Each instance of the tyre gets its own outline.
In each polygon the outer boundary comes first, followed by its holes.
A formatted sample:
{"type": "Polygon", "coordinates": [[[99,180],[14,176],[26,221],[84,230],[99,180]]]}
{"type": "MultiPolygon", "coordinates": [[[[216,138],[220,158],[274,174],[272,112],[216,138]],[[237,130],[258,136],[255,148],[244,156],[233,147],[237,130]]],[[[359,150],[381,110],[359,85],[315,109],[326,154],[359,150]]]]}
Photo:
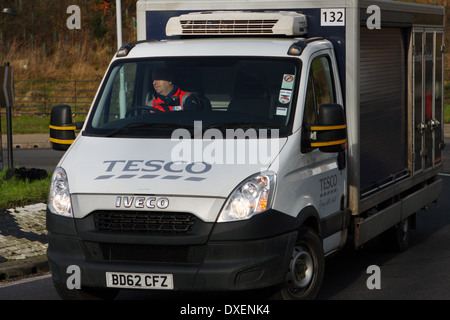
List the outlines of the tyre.
{"type": "Polygon", "coordinates": [[[278,297],[284,300],[309,300],[315,298],[319,291],[323,281],[325,265],[322,241],[316,232],[308,227],[300,229],[297,241],[293,251],[289,267],[286,273],[285,280],[279,287],[278,297]]]}
{"type": "Polygon", "coordinates": [[[400,252],[405,250],[409,247],[411,234],[411,223],[410,218],[406,218],[380,235],[380,239],[382,244],[385,249],[390,250],[398,251],[400,252]]]}
{"type": "Polygon", "coordinates": [[[58,283],[54,282],[54,286],[58,294],[62,299],[67,300],[113,300],[117,295],[119,291],[118,289],[95,288],[91,288],[83,287],[80,289],[68,289],[65,283],[58,283]]]}

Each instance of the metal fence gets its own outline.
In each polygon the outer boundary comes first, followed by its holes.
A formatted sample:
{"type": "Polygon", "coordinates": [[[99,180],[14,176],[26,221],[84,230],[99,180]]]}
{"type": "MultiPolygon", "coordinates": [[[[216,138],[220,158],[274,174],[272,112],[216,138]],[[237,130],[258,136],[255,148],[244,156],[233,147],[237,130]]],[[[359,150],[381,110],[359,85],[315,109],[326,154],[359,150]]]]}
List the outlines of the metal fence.
{"type": "Polygon", "coordinates": [[[12,113],[18,115],[41,115],[50,114],[53,106],[59,104],[67,104],[71,106],[73,114],[87,114],[100,81],[86,80],[15,80],[14,91],[15,89],[15,104],[12,113]]]}

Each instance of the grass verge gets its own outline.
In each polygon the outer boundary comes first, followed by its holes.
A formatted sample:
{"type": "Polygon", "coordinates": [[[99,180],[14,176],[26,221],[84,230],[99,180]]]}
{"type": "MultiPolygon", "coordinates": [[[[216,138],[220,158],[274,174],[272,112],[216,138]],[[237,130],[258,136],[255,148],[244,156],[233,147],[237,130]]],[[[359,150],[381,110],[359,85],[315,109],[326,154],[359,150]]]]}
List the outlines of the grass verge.
{"type": "Polygon", "coordinates": [[[450,105],[444,105],[444,123],[450,123],[450,105]]]}
{"type": "Polygon", "coordinates": [[[15,177],[8,179],[6,177],[6,170],[0,171],[0,210],[24,206],[26,205],[35,203],[46,202],[48,197],[48,193],[51,181],[51,174],[50,172],[46,178],[32,181],[19,179],[15,177]]]}

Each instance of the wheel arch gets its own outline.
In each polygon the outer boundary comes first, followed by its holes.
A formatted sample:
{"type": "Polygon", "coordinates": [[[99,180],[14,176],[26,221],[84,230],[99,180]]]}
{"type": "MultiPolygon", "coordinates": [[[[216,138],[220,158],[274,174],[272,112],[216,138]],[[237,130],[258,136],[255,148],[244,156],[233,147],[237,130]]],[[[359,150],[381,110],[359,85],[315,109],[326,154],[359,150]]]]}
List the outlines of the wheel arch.
{"type": "Polygon", "coordinates": [[[305,227],[311,228],[313,230],[322,238],[321,235],[320,218],[318,213],[316,209],[312,206],[308,206],[301,210],[301,212],[297,215],[298,229],[305,227]]]}

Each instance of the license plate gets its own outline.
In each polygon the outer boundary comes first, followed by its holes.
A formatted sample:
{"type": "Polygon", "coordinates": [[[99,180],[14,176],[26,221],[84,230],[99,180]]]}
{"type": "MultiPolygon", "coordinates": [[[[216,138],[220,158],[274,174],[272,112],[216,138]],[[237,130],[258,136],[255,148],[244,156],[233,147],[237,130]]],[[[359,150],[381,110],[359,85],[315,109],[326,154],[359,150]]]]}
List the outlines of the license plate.
{"type": "Polygon", "coordinates": [[[107,287],[119,288],[138,289],[148,289],[169,290],[173,289],[173,274],[161,274],[139,273],[126,273],[110,272],[106,272],[106,279],[107,287]]]}

